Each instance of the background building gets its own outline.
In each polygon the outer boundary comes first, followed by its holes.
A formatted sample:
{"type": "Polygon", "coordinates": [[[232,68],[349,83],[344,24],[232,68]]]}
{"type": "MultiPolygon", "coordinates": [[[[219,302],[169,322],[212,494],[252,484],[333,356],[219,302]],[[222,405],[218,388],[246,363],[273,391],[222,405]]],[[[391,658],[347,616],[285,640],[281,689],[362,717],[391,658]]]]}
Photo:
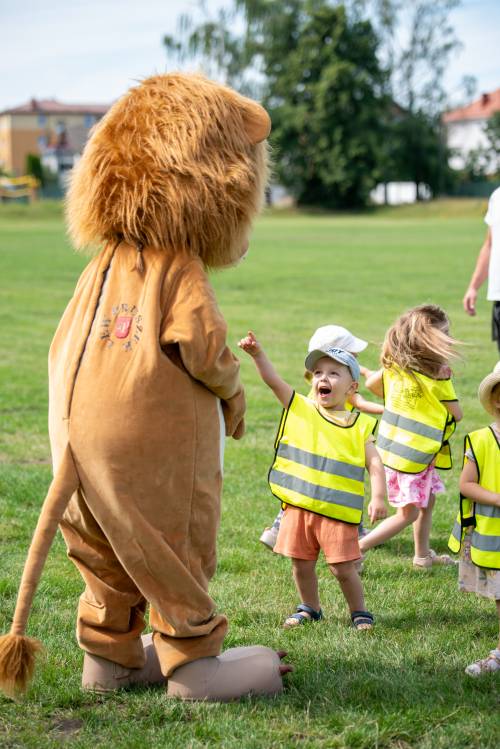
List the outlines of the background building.
{"type": "MultiPolygon", "coordinates": [[[[444,114],[442,119],[446,129],[448,147],[454,152],[449,162],[451,167],[458,170],[465,168],[470,157],[474,152],[487,151],[491,145],[485,132],[485,127],[487,122],[493,114],[500,111],[500,88],[490,93],[485,93],[478,99],[466,106],[452,110],[444,114]]],[[[496,163],[493,158],[490,164],[486,164],[485,172],[490,174],[496,172],[496,163]]]]}
{"type": "Polygon", "coordinates": [[[62,183],[65,174],[75,163],[82,151],[90,129],[108,110],[109,105],[93,104],[64,104],[54,99],[42,100],[32,99],[25,104],[0,112],[0,169],[16,176],[24,174],[26,170],[26,158],[28,154],[39,155],[43,165],[59,176],[62,183]]]}

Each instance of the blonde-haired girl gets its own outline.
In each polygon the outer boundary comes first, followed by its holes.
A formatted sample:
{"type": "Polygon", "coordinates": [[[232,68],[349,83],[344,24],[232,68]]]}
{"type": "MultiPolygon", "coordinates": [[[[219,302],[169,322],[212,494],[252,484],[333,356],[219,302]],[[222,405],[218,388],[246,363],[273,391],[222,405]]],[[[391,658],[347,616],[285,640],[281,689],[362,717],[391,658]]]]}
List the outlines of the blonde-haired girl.
{"type": "Polygon", "coordinates": [[[444,491],[444,486],[435,468],[452,468],[448,440],[462,414],[450,376],[449,362],[456,342],[450,335],[448,317],[442,309],[435,305],[421,305],[407,311],[391,327],[386,334],[381,355],[382,368],[367,378],[366,385],[372,392],[384,398],[384,410],[378,430],[377,447],[385,467],[389,503],[396,508],[396,513],[389,517],[359,542],[362,553],[393,537],[409,525],[413,524],[415,551],[413,565],[419,568],[428,568],[437,563],[444,564],[453,563],[448,555],[438,556],[429,546],[433,507],[436,493],[444,491]]]}

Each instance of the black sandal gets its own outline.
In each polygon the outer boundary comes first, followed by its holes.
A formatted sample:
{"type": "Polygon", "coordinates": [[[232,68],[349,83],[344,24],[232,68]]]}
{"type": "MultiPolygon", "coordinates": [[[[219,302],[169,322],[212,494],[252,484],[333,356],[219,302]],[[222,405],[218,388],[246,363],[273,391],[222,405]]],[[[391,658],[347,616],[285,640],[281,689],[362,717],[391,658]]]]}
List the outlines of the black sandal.
{"type": "Polygon", "coordinates": [[[284,628],[292,628],[297,626],[322,620],[323,618],[323,613],[321,609],[317,611],[311,607],[305,604],[299,604],[296,609],[296,612],[288,617],[283,625],[284,628]],[[294,620],[297,624],[286,624],[290,620],[294,620]],[[309,617],[305,615],[309,613],[309,617]]]}
{"type": "Polygon", "coordinates": [[[366,611],[353,611],[351,615],[352,626],[358,630],[365,630],[372,629],[374,622],[374,616],[370,612],[366,611]]]}

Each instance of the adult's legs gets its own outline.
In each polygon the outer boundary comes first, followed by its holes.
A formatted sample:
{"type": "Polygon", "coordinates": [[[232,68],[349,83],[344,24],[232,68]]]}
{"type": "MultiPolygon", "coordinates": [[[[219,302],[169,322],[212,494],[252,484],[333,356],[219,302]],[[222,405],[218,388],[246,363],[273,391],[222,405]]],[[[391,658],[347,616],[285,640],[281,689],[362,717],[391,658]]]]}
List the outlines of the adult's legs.
{"type": "Polygon", "coordinates": [[[492,340],[496,341],[499,353],[500,353],[500,301],[494,301],[492,307],[492,340]]]}

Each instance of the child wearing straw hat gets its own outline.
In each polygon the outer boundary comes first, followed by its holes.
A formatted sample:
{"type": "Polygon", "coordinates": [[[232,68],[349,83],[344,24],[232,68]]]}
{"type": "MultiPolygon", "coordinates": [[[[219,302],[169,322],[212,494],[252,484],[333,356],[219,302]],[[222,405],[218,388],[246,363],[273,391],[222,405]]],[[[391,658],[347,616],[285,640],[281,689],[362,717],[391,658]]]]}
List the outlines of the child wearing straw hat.
{"type": "Polygon", "coordinates": [[[472,663],[466,667],[465,674],[475,677],[494,672],[500,675],[500,360],[492,372],[484,378],[479,387],[478,393],[481,404],[494,419],[491,425],[465,435],[464,464],[460,479],[460,509],[449,542],[450,550],[461,553],[459,568],[459,589],[495,600],[499,624],[499,640],[496,648],[491,651],[488,656],[472,663]]]}

